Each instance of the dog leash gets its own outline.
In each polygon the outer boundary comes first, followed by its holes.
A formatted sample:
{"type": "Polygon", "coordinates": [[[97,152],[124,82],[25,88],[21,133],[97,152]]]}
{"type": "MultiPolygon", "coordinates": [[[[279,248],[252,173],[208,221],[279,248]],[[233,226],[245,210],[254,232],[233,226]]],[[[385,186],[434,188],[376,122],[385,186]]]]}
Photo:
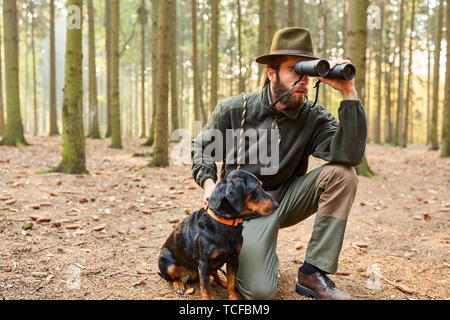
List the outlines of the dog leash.
{"type": "Polygon", "coordinates": [[[238,153],[237,157],[238,161],[237,169],[240,170],[241,166],[241,160],[242,154],[245,158],[244,147],[244,128],[247,110],[247,100],[246,95],[243,91],[241,94],[242,96],[244,101],[243,106],[242,118],[241,123],[240,137],[239,142],[238,153]]]}

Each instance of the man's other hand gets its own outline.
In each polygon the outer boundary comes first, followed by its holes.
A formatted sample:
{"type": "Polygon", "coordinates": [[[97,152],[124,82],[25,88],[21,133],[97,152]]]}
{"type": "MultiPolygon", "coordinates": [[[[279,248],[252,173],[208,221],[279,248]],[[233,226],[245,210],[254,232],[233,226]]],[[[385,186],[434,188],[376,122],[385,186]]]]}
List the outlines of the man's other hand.
{"type": "MultiPolygon", "coordinates": [[[[336,79],[330,79],[322,77],[317,77],[317,79],[324,83],[341,92],[343,100],[354,100],[358,99],[357,93],[354,84],[354,79],[350,80],[336,79]]],[[[337,65],[348,63],[352,63],[350,60],[346,60],[338,59],[330,62],[330,70],[334,68],[337,65]]]]}

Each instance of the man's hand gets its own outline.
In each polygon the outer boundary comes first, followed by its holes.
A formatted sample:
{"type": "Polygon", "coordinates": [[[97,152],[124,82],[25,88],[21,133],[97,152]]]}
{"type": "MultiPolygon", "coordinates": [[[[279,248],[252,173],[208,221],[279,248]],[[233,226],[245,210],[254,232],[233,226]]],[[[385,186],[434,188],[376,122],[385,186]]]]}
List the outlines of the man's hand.
{"type": "MultiPolygon", "coordinates": [[[[353,100],[358,99],[357,93],[354,84],[354,79],[350,80],[336,79],[330,79],[322,77],[317,77],[317,79],[326,84],[330,86],[336,90],[340,91],[343,97],[343,100],[353,100]]],[[[340,64],[351,63],[351,60],[346,60],[338,59],[330,62],[330,70],[334,68],[335,66],[340,64]]]]}
{"type": "Polygon", "coordinates": [[[205,180],[203,184],[204,193],[203,202],[206,206],[207,204],[207,199],[210,197],[214,190],[216,185],[212,179],[209,178],[205,180]]]}

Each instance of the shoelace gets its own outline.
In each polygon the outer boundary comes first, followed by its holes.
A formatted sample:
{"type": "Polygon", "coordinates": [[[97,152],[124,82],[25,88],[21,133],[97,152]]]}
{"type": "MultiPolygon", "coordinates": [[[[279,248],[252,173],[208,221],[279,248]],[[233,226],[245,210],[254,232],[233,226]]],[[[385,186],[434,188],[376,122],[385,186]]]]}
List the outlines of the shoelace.
{"type": "Polygon", "coordinates": [[[330,279],[327,276],[324,272],[321,272],[321,274],[323,277],[326,283],[329,287],[334,288],[336,287],[334,282],[330,279]]]}

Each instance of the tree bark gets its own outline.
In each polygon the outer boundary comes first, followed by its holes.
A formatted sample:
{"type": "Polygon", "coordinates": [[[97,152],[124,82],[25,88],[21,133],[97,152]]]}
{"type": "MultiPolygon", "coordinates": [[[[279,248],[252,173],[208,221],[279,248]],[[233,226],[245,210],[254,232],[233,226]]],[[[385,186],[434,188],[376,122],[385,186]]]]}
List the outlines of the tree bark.
{"type": "Polygon", "coordinates": [[[295,1],[293,0],[288,0],[288,5],[287,10],[288,15],[287,24],[288,27],[294,27],[295,25],[294,17],[295,11],[295,1]]]}
{"type": "MultiPolygon", "coordinates": [[[[381,67],[383,59],[383,51],[384,47],[383,42],[384,20],[384,3],[381,3],[380,8],[381,13],[380,22],[380,29],[376,29],[379,34],[378,40],[379,42],[379,49],[377,53],[377,77],[378,81],[377,86],[377,104],[375,122],[375,133],[374,142],[380,145],[381,141],[381,121],[382,99],[381,91],[382,75],[382,71],[381,67]]],[[[389,85],[387,82],[385,85],[389,85]]]]}
{"type": "Polygon", "coordinates": [[[120,16],[120,0],[111,0],[111,130],[111,143],[110,148],[115,148],[122,149],[121,128],[120,109],[119,72],[119,54],[119,44],[120,16]]]}
{"type": "Polygon", "coordinates": [[[146,103],[145,99],[146,93],[145,88],[146,78],[145,74],[146,62],[146,48],[145,44],[146,36],[147,14],[148,14],[145,4],[145,0],[141,0],[141,5],[139,11],[140,20],[141,28],[141,71],[140,69],[141,77],[141,129],[140,138],[146,138],[146,113],[145,109],[146,103]]]}
{"type": "Polygon", "coordinates": [[[210,0],[212,16],[211,19],[211,44],[210,48],[211,70],[211,77],[210,100],[210,113],[212,113],[214,109],[218,102],[218,51],[219,29],[219,10],[220,0],[210,0]]]}
{"type": "Polygon", "coordinates": [[[82,24],[83,20],[82,9],[82,0],[68,0],[65,5],[68,10],[67,29],[66,52],[65,77],[64,95],[62,111],[63,125],[63,149],[62,160],[57,167],[50,171],[74,174],[87,173],[85,162],[85,138],[83,128],[83,116],[82,112],[83,108],[82,61],[82,24]],[[70,25],[70,21],[78,16],[79,28],[70,25]],[[74,7],[80,10],[72,11],[74,7]]]}
{"type": "Polygon", "coordinates": [[[175,130],[179,128],[178,109],[178,88],[177,65],[177,32],[176,28],[177,22],[177,14],[176,1],[172,0],[170,3],[170,12],[169,37],[170,45],[169,43],[170,53],[170,85],[171,99],[170,97],[171,105],[170,112],[171,118],[171,131],[175,130]]]}
{"type": "Polygon", "coordinates": [[[241,9],[240,0],[237,0],[237,12],[238,40],[238,58],[239,78],[239,93],[243,92],[245,91],[245,87],[244,80],[242,73],[242,59],[243,59],[242,55],[241,44],[241,9]]]}
{"type": "Polygon", "coordinates": [[[29,1],[28,5],[29,5],[30,14],[31,18],[31,32],[32,54],[32,59],[33,81],[33,120],[34,124],[33,129],[33,133],[36,137],[38,134],[38,130],[37,107],[37,92],[36,69],[36,60],[35,37],[35,29],[34,6],[33,1],[29,1]]]}
{"type": "Polygon", "coordinates": [[[196,0],[191,0],[192,37],[192,46],[193,54],[192,52],[193,70],[193,78],[194,112],[194,121],[200,121],[200,80],[198,58],[198,52],[197,29],[197,7],[196,0]]]}
{"type": "Polygon", "coordinates": [[[405,106],[405,113],[402,138],[402,147],[407,147],[408,139],[409,118],[410,114],[410,103],[412,92],[412,67],[413,51],[412,46],[414,29],[415,13],[415,0],[412,0],[412,9],[411,18],[410,31],[409,54],[408,70],[407,87],[407,94],[405,106]]]}
{"type": "Polygon", "coordinates": [[[1,31],[0,33],[0,136],[3,136],[5,127],[4,110],[3,87],[3,81],[2,62],[2,38],[3,36],[1,31]]]}
{"type": "Polygon", "coordinates": [[[272,39],[276,29],[275,22],[276,5],[275,0],[266,0],[265,9],[266,7],[265,22],[265,48],[264,52],[267,54],[270,50],[272,39]]]}
{"type": "Polygon", "coordinates": [[[14,0],[3,0],[3,7],[4,41],[5,65],[5,80],[7,116],[4,135],[0,144],[14,146],[27,145],[24,135],[20,109],[19,80],[19,66],[18,29],[18,25],[16,1],[14,0]]]}
{"type": "Polygon", "coordinates": [[[405,8],[404,0],[401,0],[400,5],[400,15],[398,40],[399,52],[398,84],[397,107],[397,113],[396,122],[395,133],[393,141],[393,145],[399,146],[401,142],[402,131],[403,121],[403,105],[404,101],[403,90],[403,72],[404,58],[403,54],[404,40],[404,14],[405,8]]]}
{"type": "Polygon", "coordinates": [[[169,68],[170,56],[169,52],[171,48],[169,46],[170,29],[169,24],[170,23],[169,14],[170,9],[174,0],[167,0],[159,3],[158,14],[160,18],[158,22],[158,49],[157,53],[158,65],[158,75],[157,79],[158,87],[158,111],[156,115],[155,140],[154,154],[150,166],[166,166],[169,164],[168,155],[169,144],[168,133],[168,100],[169,78],[169,68]]]}
{"type": "MultiPolygon", "coordinates": [[[[368,0],[349,0],[349,19],[348,32],[346,37],[349,44],[348,49],[348,55],[358,72],[355,79],[355,85],[358,96],[361,101],[365,100],[364,90],[365,84],[366,57],[367,35],[367,16],[368,0]]],[[[369,166],[365,155],[362,163],[356,167],[358,174],[370,177],[374,175],[369,166]]]]}
{"type": "Polygon", "coordinates": [[[158,31],[158,25],[159,11],[158,13],[159,0],[152,0],[152,6],[151,10],[152,18],[152,32],[151,36],[152,50],[151,49],[152,55],[151,54],[152,62],[151,61],[152,68],[152,79],[151,83],[152,91],[152,114],[150,124],[149,136],[147,140],[144,144],[146,146],[151,146],[154,144],[155,132],[155,121],[158,108],[157,101],[158,92],[157,83],[158,68],[157,61],[158,39],[157,41],[158,31]]]}
{"type": "Polygon", "coordinates": [[[438,129],[438,117],[439,95],[439,87],[440,83],[439,78],[441,42],[442,38],[443,28],[443,22],[444,0],[440,0],[438,11],[438,17],[436,33],[434,59],[433,84],[433,102],[432,106],[431,129],[431,150],[438,150],[439,146],[438,129]]]}
{"type": "Polygon", "coordinates": [[[446,40],[447,44],[446,53],[447,62],[446,63],[445,86],[444,106],[443,115],[443,127],[442,142],[441,157],[450,157],[450,44],[450,6],[447,2],[446,13],[446,40]]]}
{"type": "Polygon", "coordinates": [[[107,127],[105,137],[110,137],[112,132],[111,115],[111,0],[105,0],[105,40],[106,62],[106,74],[107,72],[106,81],[107,82],[106,89],[106,98],[107,120],[107,127]]]}
{"type": "Polygon", "coordinates": [[[98,110],[97,87],[96,65],[95,42],[95,33],[94,22],[95,12],[93,4],[93,0],[88,0],[88,18],[89,40],[89,132],[88,137],[90,138],[97,139],[101,138],[99,128],[98,110]]]}
{"type": "MultiPolygon", "coordinates": [[[[266,12],[265,8],[266,4],[266,0],[259,0],[258,3],[259,4],[258,11],[259,22],[258,25],[258,56],[265,54],[265,23],[266,19],[265,18],[266,12]]],[[[264,71],[264,65],[260,64],[258,64],[258,79],[261,79],[262,75],[264,71]]]]}
{"type": "Polygon", "coordinates": [[[50,0],[50,127],[49,136],[59,135],[59,132],[57,122],[57,114],[56,91],[56,61],[55,38],[55,11],[54,0],[50,0]]]}

